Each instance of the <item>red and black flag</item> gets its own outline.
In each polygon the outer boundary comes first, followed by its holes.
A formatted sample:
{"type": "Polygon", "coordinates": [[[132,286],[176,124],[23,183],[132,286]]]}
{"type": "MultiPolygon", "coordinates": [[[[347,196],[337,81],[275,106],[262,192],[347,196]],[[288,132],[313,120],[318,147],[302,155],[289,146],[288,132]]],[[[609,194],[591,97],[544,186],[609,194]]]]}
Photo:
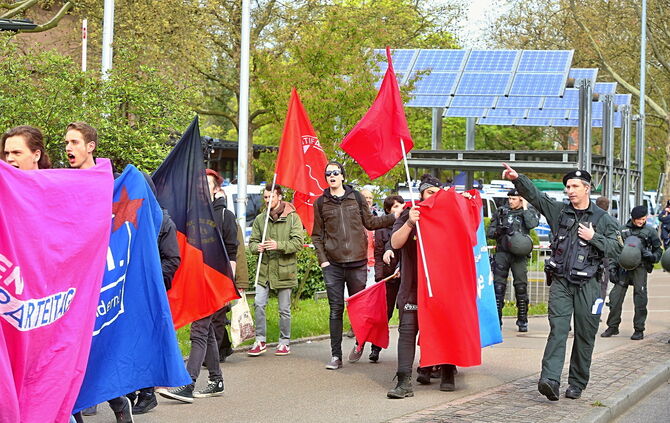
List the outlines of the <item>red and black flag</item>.
{"type": "Polygon", "coordinates": [[[167,209],[177,228],[177,236],[180,248],[181,263],[174,277],[172,288],[167,292],[175,328],[179,328],[194,321],[212,314],[228,302],[240,297],[234,284],[231,267],[221,236],[214,221],[208,185],[206,177],[197,115],[190,126],[165,160],[152,176],[157,190],[159,203],[167,209]]]}

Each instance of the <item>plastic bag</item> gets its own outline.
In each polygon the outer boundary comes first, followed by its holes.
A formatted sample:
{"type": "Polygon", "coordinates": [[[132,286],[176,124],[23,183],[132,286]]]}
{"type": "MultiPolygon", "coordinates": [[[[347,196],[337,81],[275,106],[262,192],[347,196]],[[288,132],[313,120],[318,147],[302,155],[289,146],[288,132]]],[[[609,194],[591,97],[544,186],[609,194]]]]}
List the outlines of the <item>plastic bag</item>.
{"type": "Polygon", "coordinates": [[[255,328],[246,296],[243,294],[241,298],[235,302],[231,309],[231,322],[230,329],[232,346],[236,347],[248,339],[253,339],[255,336],[255,328]]]}

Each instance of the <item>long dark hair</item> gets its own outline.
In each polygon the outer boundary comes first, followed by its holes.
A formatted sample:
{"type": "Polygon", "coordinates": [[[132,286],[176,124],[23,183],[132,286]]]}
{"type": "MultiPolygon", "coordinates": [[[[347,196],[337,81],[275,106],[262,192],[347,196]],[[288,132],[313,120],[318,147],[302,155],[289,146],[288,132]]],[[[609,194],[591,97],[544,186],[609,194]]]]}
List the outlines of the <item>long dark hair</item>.
{"type": "Polygon", "coordinates": [[[43,140],[43,135],[39,129],[28,125],[23,125],[12,128],[3,134],[0,140],[0,147],[2,151],[4,155],[4,148],[6,140],[10,137],[21,136],[25,139],[26,145],[31,152],[40,151],[40,158],[37,163],[39,169],[47,169],[51,168],[51,162],[45,147],[43,140]]]}

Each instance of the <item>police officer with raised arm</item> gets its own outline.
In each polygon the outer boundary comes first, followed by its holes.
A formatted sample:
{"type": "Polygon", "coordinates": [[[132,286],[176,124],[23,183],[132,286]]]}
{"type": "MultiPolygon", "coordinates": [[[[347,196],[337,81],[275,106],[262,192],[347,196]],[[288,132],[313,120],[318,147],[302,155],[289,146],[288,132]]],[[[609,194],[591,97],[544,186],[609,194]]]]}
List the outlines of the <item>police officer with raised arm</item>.
{"type": "Polygon", "coordinates": [[[588,172],[578,170],[567,173],[562,179],[569,200],[567,204],[553,200],[538,190],[527,176],[518,173],[504,162],[503,178],[511,180],[521,195],[541,213],[545,216],[552,231],[551,256],[545,263],[545,270],[550,287],[548,312],[550,331],[544,353],[538,391],[554,402],[559,399],[560,378],[565,360],[566,346],[571,319],[574,312],[574,340],[570,360],[568,387],[565,393],[566,398],[578,399],[588,383],[592,356],[603,303],[601,296],[599,271],[603,257],[617,258],[622,248],[622,242],[616,221],[603,210],[591,203],[589,195],[591,190],[591,176],[588,172]]]}
{"type": "Polygon", "coordinates": [[[663,253],[657,230],[646,224],[647,216],[647,206],[637,206],[631,210],[631,219],[621,229],[621,234],[624,241],[624,247],[620,255],[618,264],[615,268],[616,272],[613,279],[614,285],[610,293],[609,302],[610,312],[607,319],[608,328],[600,335],[604,338],[619,334],[619,326],[621,319],[622,306],[629,285],[633,285],[634,319],[633,317],[634,331],[631,340],[643,340],[647,313],[647,273],[651,273],[655,263],[659,262],[663,253]]]}
{"type": "Polygon", "coordinates": [[[492,269],[494,276],[494,286],[500,324],[502,328],[502,312],[507,285],[507,279],[511,268],[513,276],[513,282],[517,308],[517,324],[519,332],[528,332],[528,307],[529,303],[527,271],[528,257],[532,249],[532,241],[529,235],[530,230],[538,226],[539,222],[538,216],[533,210],[529,210],[527,202],[520,196],[515,187],[508,192],[508,204],[497,209],[492,216],[490,225],[487,231],[487,237],[496,240],[496,249],[492,269]]]}

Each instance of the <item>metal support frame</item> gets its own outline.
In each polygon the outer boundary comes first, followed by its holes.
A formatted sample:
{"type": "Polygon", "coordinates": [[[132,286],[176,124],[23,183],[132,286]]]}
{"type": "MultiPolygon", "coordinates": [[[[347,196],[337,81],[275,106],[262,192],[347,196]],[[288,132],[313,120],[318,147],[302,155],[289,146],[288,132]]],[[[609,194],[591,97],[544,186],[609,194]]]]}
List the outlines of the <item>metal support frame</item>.
{"type": "Polygon", "coordinates": [[[591,80],[587,79],[583,79],[579,81],[579,142],[578,149],[579,155],[578,164],[581,169],[591,173],[592,157],[591,147],[592,113],[592,103],[593,84],[591,80]]]}
{"type": "Polygon", "coordinates": [[[605,157],[605,163],[607,170],[605,174],[606,178],[606,182],[602,194],[611,200],[614,192],[614,96],[609,94],[604,96],[602,100],[603,104],[603,109],[602,148],[602,153],[605,157]]]}
{"type": "Polygon", "coordinates": [[[432,120],[431,143],[431,149],[436,150],[441,149],[442,131],[443,125],[442,127],[444,108],[432,108],[432,120]]]}
{"type": "Polygon", "coordinates": [[[621,148],[623,167],[625,172],[621,191],[620,192],[620,197],[618,215],[618,219],[621,224],[623,224],[627,221],[630,210],[630,203],[631,173],[630,168],[631,164],[630,155],[631,133],[631,111],[629,105],[624,105],[619,107],[621,114],[622,121],[621,136],[621,148]]]}
{"type": "MultiPolygon", "coordinates": [[[[475,151],[476,119],[469,116],[466,120],[466,138],[465,151],[475,151]]],[[[474,171],[466,171],[466,178],[465,189],[472,189],[474,184],[474,171]]]]}
{"type": "Polygon", "coordinates": [[[634,118],[636,126],[635,142],[636,146],[635,159],[637,170],[641,173],[636,184],[632,186],[635,188],[635,201],[636,205],[642,204],[644,189],[644,150],[643,152],[644,144],[644,121],[642,116],[638,115],[634,118]]]}

